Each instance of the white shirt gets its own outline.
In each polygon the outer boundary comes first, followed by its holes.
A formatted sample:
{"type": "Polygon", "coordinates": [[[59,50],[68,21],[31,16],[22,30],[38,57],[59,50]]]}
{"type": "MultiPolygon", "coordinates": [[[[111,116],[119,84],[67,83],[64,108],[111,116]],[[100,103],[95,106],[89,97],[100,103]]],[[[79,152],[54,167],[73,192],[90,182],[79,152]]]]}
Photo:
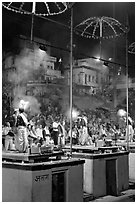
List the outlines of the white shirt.
{"type": "Polygon", "coordinates": [[[42,129],[43,128],[36,128],[36,132],[37,136],[40,136],[38,137],[43,138],[42,129]]]}
{"type": "Polygon", "coordinates": [[[134,135],[134,131],[132,125],[128,125],[128,131],[129,135],[133,136],[134,135]]]}
{"type": "Polygon", "coordinates": [[[57,122],[53,122],[53,129],[54,131],[58,131],[58,123],[57,122]]]}
{"type": "Polygon", "coordinates": [[[11,129],[11,127],[4,127],[2,130],[2,134],[5,135],[9,134],[8,133],[11,129]]]}
{"type": "Polygon", "coordinates": [[[46,135],[50,135],[50,133],[48,127],[46,127],[44,128],[46,135]]]}

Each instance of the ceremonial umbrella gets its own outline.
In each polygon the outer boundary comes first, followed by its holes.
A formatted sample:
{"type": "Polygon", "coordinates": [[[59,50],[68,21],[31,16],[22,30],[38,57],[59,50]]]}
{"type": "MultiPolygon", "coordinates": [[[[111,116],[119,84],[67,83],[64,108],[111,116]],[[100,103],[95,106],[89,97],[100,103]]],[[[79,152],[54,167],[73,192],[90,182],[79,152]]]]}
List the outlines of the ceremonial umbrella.
{"type": "Polygon", "coordinates": [[[24,14],[32,15],[31,32],[31,42],[33,39],[33,31],[34,19],[34,15],[39,16],[46,16],[57,15],[62,13],[66,11],[67,7],[67,3],[65,2],[3,2],[2,4],[4,8],[8,9],[9,10],[17,13],[24,14]]]}
{"type": "Polygon", "coordinates": [[[17,13],[26,14],[31,14],[33,13],[38,16],[45,16],[56,15],[64,12],[67,8],[67,3],[63,2],[3,2],[2,4],[4,8],[8,9],[9,10],[13,11],[17,13]]]}
{"type": "MultiPolygon", "coordinates": [[[[81,23],[75,27],[75,31],[78,35],[79,34],[84,37],[89,38],[99,39],[100,41],[100,60],[102,56],[101,49],[102,49],[101,47],[102,39],[108,39],[120,36],[126,34],[126,85],[127,83],[126,91],[127,109],[127,119],[128,117],[128,53],[127,48],[128,42],[127,38],[129,30],[129,25],[125,26],[122,24],[117,20],[111,17],[101,16],[103,17],[91,17],[81,23]]],[[[128,137],[128,118],[127,120],[127,139],[128,137]]],[[[127,142],[127,149],[128,147],[128,140],[127,142]]]]}
{"type": "Polygon", "coordinates": [[[17,13],[26,14],[30,14],[32,15],[31,32],[31,43],[33,39],[33,31],[34,19],[34,15],[39,16],[47,16],[56,15],[64,12],[68,8],[72,9],[71,10],[71,24],[70,44],[70,68],[71,72],[70,93],[70,107],[71,117],[70,121],[71,137],[71,148],[70,153],[72,153],[72,85],[71,87],[72,81],[72,52],[73,34],[72,36],[73,30],[73,10],[72,8],[74,3],[66,2],[68,3],[62,2],[38,2],[40,3],[32,2],[26,2],[28,3],[20,2],[12,2],[8,3],[2,3],[3,7],[9,10],[13,11],[17,13]],[[43,3],[44,5],[44,6],[42,5],[43,3]]]}
{"type": "Polygon", "coordinates": [[[131,43],[128,49],[128,52],[131,54],[135,54],[135,42],[132,43],[132,45],[131,43]]]}
{"type": "Polygon", "coordinates": [[[101,16],[103,17],[91,17],[86,20],[85,20],[75,27],[75,32],[79,34],[84,37],[89,38],[99,39],[100,41],[100,59],[102,54],[101,51],[101,47],[102,39],[108,39],[112,38],[117,37],[125,33],[126,33],[127,30],[125,26],[123,26],[120,22],[115,19],[111,17],[101,16]]]}

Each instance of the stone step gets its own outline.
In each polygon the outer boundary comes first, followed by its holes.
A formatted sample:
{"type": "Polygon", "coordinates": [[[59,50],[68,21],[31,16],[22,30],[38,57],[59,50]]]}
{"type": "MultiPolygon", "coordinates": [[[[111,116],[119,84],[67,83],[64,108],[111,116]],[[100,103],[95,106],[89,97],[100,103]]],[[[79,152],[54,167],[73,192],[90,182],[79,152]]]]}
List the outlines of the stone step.
{"type": "Polygon", "coordinates": [[[84,202],[88,202],[92,200],[93,200],[93,196],[94,195],[90,194],[84,192],[83,199],[84,202]]]}
{"type": "Polygon", "coordinates": [[[131,189],[135,189],[135,182],[129,182],[129,188],[131,189]]]}

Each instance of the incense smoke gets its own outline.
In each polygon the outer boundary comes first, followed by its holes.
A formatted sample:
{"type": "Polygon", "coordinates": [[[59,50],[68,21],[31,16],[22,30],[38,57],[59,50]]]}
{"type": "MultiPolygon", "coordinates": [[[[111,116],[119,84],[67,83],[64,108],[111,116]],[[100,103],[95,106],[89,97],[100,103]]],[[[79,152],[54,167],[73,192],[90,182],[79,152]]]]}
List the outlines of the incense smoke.
{"type": "Polygon", "coordinates": [[[37,97],[31,96],[29,96],[25,95],[25,88],[21,87],[20,86],[18,90],[18,88],[14,89],[15,97],[14,96],[13,107],[14,109],[18,109],[22,99],[24,102],[25,100],[26,106],[24,107],[25,111],[29,112],[29,115],[32,116],[40,113],[40,104],[36,98],[37,97]]]}
{"type": "Polygon", "coordinates": [[[14,61],[14,65],[16,69],[15,72],[11,73],[9,77],[8,78],[9,81],[18,84],[24,82],[28,82],[28,80],[33,79],[33,76],[35,72],[39,70],[40,66],[46,69],[46,67],[45,65],[48,57],[46,53],[47,52],[43,52],[38,49],[33,50],[33,51],[27,48],[24,48],[19,55],[15,57],[14,61]]]}
{"type": "Polygon", "coordinates": [[[8,81],[15,85],[13,86],[15,87],[13,91],[14,98],[13,103],[13,108],[19,108],[20,99],[21,100],[27,101],[29,105],[28,105],[27,109],[29,109],[31,115],[34,115],[40,113],[40,104],[36,98],[35,96],[30,96],[26,95],[26,86],[29,81],[35,81],[35,77],[39,77],[38,76],[39,73],[42,67],[43,71],[44,74],[47,68],[46,64],[48,57],[47,53],[39,50],[40,49],[34,49],[33,51],[27,48],[24,48],[20,53],[19,55],[15,56],[14,60],[14,64],[15,70],[8,75],[8,81]]]}
{"type": "MultiPolygon", "coordinates": [[[[126,86],[127,86],[126,82],[127,84],[126,80],[126,76],[125,75],[121,75],[120,78],[119,82],[122,86],[123,85],[124,88],[123,89],[119,89],[117,95],[117,105],[121,105],[122,103],[126,98],[126,86]]],[[[132,82],[131,78],[128,78],[128,84],[129,88],[132,82]]]]}

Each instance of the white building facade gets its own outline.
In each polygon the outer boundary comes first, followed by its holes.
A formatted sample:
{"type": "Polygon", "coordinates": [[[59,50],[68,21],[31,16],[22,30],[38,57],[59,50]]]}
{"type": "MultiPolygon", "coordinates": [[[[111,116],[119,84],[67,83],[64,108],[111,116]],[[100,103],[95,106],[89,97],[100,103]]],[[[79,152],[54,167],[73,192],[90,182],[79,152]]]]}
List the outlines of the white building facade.
{"type": "MultiPolygon", "coordinates": [[[[108,83],[109,77],[109,72],[108,67],[103,64],[103,62],[99,61],[97,61],[91,58],[88,58],[86,59],[75,60],[74,62],[73,69],[73,83],[74,83],[81,86],[86,87],[89,89],[89,93],[92,93],[92,90],[95,94],[98,89],[101,89],[104,83],[108,83]]],[[[67,77],[68,84],[69,86],[70,78],[70,70],[68,66],[64,73],[65,77],[66,79],[67,77]]]]}
{"type": "Polygon", "coordinates": [[[5,59],[4,66],[6,72],[7,69],[7,75],[11,75],[11,73],[16,72],[17,64],[17,59],[19,59],[18,62],[19,60],[18,64],[19,64],[21,60],[22,60],[22,67],[27,69],[27,67],[33,71],[33,69],[35,70],[39,70],[39,68],[43,68],[44,72],[44,76],[43,79],[46,80],[51,80],[55,78],[61,78],[61,71],[57,70],[55,70],[55,64],[57,60],[56,57],[50,56],[50,43],[44,40],[38,38],[34,38],[34,42],[32,42],[24,36],[20,36],[22,37],[19,39],[20,50],[26,49],[25,52],[18,55],[12,55],[12,53],[8,55],[5,59]],[[40,47],[41,44],[45,45],[46,51],[41,50],[40,47]],[[24,57],[24,62],[22,59],[24,57]]]}

